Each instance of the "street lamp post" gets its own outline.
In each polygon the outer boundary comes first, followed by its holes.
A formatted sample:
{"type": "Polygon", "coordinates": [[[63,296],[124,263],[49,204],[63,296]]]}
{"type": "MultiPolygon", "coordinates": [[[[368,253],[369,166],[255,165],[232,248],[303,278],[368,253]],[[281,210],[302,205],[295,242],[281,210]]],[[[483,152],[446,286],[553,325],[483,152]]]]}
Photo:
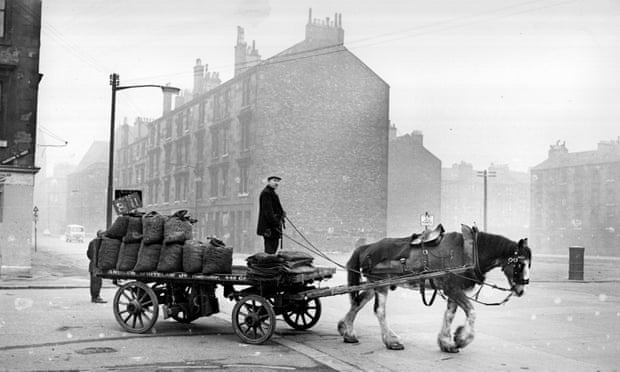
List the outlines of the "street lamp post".
{"type": "Polygon", "coordinates": [[[114,73],[110,75],[111,95],[111,114],[110,127],[109,150],[109,160],[108,179],[107,192],[106,215],[106,226],[108,229],[111,225],[112,215],[113,187],[114,146],[115,126],[116,94],[117,91],[126,89],[151,87],[160,88],[163,93],[170,93],[177,94],[181,91],[179,88],[163,85],[148,84],[142,85],[137,85],[119,86],[119,74],[114,73]]]}
{"type": "Polygon", "coordinates": [[[38,214],[39,210],[37,206],[35,205],[33,209],[33,213],[34,229],[34,250],[36,253],[37,249],[37,224],[39,216],[38,214]]]}
{"type": "Polygon", "coordinates": [[[487,199],[488,201],[487,192],[487,179],[490,177],[495,177],[496,172],[494,171],[489,171],[485,169],[486,170],[477,172],[479,177],[483,177],[484,181],[483,186],[483,231],[487,231],[487,199]]]}

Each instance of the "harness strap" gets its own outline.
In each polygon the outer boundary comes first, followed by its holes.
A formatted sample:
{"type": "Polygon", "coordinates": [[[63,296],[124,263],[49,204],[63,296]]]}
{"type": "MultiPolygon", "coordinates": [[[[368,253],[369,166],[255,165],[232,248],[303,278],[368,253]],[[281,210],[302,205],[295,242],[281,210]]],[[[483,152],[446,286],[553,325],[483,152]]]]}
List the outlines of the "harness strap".
{"type": "Polygon", "coordinates": [[[427,301],[425,293],[425,287],[426,279],[421,281],[420,284],[420,292],[424,305],[428,307],[432,306],[436,297],[438,290],[432,278],[428,280],[431,286],[434,290],[433,294],[430,300],[431,301],[427,301]]]}

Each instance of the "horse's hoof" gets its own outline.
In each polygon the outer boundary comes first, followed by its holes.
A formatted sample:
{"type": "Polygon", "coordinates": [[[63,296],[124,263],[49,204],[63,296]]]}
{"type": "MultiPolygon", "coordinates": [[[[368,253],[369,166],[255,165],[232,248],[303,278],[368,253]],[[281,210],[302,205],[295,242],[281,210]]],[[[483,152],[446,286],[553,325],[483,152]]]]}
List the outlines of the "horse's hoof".
{"type": "Polygon", "coordinates": [[[456,345],[457,348],[462,348],[466,346],[472,342],[474,337],[473,333],[466,333],[465,331],[465,327],[463,326],[459,326],[456,330],[454,336],[454,341],[456,345]]]}
{"type": "Polygon", "coordinates": [[[392,350],[404,350],[404,345],[399,342],[394,342],[390,343],[387,343],[386,345],[387,349],[392,350]]]}
{"type": "Polygon", "coordinates": [[[457,353],[461,350],[455,345],[445,344],[439,343],[440,350],[443,352],[452,353],[457,353]]]}
{"type": "Polygon", "coordinates": [[[344,342],[347,343],[359,343],[359,340],[354,336],[350,336],[344,335],[343,338],[344,342]]]}

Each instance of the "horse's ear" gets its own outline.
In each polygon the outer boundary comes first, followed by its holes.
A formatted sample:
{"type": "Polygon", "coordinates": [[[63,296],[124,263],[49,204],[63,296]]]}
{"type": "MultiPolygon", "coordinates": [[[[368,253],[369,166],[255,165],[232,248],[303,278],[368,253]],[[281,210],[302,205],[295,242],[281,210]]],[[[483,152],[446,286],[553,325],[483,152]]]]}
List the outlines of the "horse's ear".
{"type": "Polygon", "coordinates": [[[469,226],[462,224],[461,225],[461,229],[463,236],[466,240],[469,239],[473,240],[474,239],[474,235],[473,231],[469,226]]]}

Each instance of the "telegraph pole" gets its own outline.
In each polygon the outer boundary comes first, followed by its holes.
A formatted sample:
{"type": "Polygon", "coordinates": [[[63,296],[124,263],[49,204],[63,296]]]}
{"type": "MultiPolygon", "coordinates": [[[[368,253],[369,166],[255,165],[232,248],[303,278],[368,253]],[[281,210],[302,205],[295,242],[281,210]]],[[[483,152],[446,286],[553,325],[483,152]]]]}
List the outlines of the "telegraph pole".
{"type": "Polygon", "coordinates": [[[496,171],[490,171],[486,170],[477,172],[477,177],[483,177],[483,196],[484,194],[483,201],[483,231],[487,231],[487,208],[488,204],[487,179],[490,177],[496,177],[496,171]]]}

